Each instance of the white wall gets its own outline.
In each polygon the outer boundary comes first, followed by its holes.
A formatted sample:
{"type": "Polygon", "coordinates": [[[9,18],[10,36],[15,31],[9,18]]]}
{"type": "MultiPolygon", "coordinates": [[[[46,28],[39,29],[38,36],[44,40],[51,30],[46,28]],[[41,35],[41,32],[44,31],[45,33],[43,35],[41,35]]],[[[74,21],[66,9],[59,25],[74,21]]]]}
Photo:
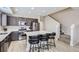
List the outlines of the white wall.
{"type": "Polygon", "coordinates": [[[0,32],[1,30],[1,25],[0,27],[0,32]]]}
{"type": "Polygon", "coordinates": [[[44,25],[45,20],[45,16],[40,16],[40,30],[42,31],[46,29],[44,29],[45,23],[44,25]]]}
{"type": "Polygon", "coordinates": [[[48,31],[52,32],[56,32],[56,27],[58,23],[53,19],[48,16],[46,16],[45,19],[45,30],[48,31]]]}
{"type": "Polygon", "coordinates": [[[57,40],[59,38],[60,34],[60,24],[57,22],[52,18],[48,16],[46,16],[43,21],[43,26],[45,31],[52,32],[56,32],[57,35],[56,36],[57,40]]]}
{"type": "Polygon", "coordinates": [[[79,7],[72,7],[72,8],[59,12],[55,14],[52,14],[53,17],[57,20],[63,25],[62,28],[62,29],[65,33],[66,34],[70,35],[70,26],[73,24],[79,24],[79,7]]]}
{"type": "Polygon", "coordinates": [[[71,29],[71,35],[70,46],[75,46],[78,42],[79,44],[79,25],[72,24],[71,29]]]}

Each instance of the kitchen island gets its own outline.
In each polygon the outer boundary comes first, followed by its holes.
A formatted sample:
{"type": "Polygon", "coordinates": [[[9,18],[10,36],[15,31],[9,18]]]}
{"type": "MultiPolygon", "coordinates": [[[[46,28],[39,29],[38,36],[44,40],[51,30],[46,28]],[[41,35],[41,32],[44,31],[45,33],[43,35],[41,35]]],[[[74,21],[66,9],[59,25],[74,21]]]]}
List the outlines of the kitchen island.
{"type": "Polygon", "coordinates": [[[29,39],[29,36],[37,35],[42,34],[50,33],[52,32],[44,31],[34,31],[32,32],[26,32],[27,36],[27,38],[26,42],[28,42],[26,44],[27,48],[26,46],[26,51],[29,52],[30,46],[29,41],[28,43],[29,39]]]}

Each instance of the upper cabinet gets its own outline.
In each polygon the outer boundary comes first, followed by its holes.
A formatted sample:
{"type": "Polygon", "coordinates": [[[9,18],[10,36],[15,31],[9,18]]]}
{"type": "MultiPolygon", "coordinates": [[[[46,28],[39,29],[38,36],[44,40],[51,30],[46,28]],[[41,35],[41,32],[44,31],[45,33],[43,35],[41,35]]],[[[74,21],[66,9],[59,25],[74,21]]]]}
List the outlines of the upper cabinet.
{"type": "Polygon", "coordinates": [[[8,15],[7,21],[7,25],[10,26],[18,26],[18,21],[17,17],[9,16],[8,15]]]}
{"type": "Polygon", "coordinates": [[[2,14],[2,26],[7,26],[7,15],[6,14],[2,14]]]}
{"type": "Polygon", "coordinates": [[[17,17],[12,16],[8,16],[7,19],[7,25],[10,26],[30,26],[30,29],[36,28],[33,30],[39,30],[39,26],[38,19],[29,18],[17,17]],[[35,23],[35,25],[32,24],[35,23]]]}

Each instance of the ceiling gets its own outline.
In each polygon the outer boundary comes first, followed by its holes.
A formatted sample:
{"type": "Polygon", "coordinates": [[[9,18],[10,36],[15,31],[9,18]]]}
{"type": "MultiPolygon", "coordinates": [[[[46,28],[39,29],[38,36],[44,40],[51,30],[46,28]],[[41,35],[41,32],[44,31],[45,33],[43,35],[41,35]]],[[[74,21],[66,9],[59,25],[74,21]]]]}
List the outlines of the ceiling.
{"type": "Polygon", "coordinates": [[[12,15],[25,16],[43,16],[53,13],[57,12],[66,8],[68,7],[0,7],[0,9],[1,11],[12,15]]]}

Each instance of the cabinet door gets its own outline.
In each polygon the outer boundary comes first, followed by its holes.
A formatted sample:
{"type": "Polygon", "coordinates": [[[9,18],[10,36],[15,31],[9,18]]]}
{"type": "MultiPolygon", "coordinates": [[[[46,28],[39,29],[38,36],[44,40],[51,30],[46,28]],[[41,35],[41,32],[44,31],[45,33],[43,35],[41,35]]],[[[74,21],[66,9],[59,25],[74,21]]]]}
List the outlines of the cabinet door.
{"type": "Polygon", "coordinates": [[[3,44],[0,48],[1,48],[1,51],[0,52],[4,52],[4,47],[3,44]]]}
{"type": "Polygon", "coordinates": [[[1,25],[1,21],[2,23],[1,18],[1,13],[0,16],[0,27],[1,25]]]}
{"type": "Polygon", "coordinates": [[[4,52],[7,52],[9,47],[8,48],[9,42],[5,42],[3,46],[4,50],[3,48],[4,52]]]}
{"type": "Polygon", "coordinates": [[[11,38],[11,34],[10,34],[1,42],[0,43],[0,52],[7,52],[10,45],[11,40],[10,36],[11,38]]]}
{"type": "Polygon", "coordinates": [[[11,42],[11,37],[10,39],[11,35],[10,33],[5,39],[3,46],[3,51],[6,52],[7,52],[11,42]]]}
{"type": "Polygon", "coordinates": [[[11,37],[12,41],[20,40],[19,39],[19,32],[17,31],[13,32],[12,31],[11,37]]]}
{"type": "Polygon", "coordinates": [[[25,21],[26,23],[26,18],[18,17],[18,20],[21,21],[25,21]]]}
{"type": "Polygon", "coordinates": [[[18,26],[17,17],[8,16],[8,26],[18,26]]]}
{"type": "Polygon", "coordinates": [[[0,52],[4,52],[4,43],[6,42],[2,41],[0,44],[1,45],[0,48],[0,52]]]}

